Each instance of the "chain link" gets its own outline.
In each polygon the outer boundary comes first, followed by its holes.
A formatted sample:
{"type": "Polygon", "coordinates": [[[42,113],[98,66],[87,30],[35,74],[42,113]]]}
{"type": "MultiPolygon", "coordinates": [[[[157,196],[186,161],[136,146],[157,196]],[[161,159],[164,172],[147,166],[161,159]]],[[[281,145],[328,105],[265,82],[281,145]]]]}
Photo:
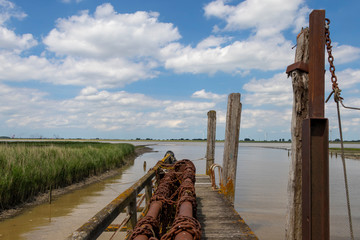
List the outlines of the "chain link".
{"type": "Polygon", "coordinates": [[[335,73],[334,58],[332,54],[332,48],[331,44],[330,33],[329,29],[330,21],[328,18],[325,18],[325,29],[326,43],[326,47],[328,54],[328,61],[330,65],[329,69],[331,73],[331,75],[332,89],[334,90],[338,88],[337,79],[337,77],[335,73]]]}

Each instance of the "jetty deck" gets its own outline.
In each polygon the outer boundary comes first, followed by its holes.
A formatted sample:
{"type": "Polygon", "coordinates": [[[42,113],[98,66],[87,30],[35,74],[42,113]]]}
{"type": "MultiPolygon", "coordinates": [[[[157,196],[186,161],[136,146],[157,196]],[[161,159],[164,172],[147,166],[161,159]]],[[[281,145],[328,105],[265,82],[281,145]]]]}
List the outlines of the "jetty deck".
{"type": "Polygon", "coordinates": [[[197,198],[197,216],[202,228],[202,240],[228,239],[241,240],[258,239],[254,233],[241,217],[235,210],[230,202],[225,199],[224,195],[219,193],[217,190],[213,190],[211,186],[210,177],[206,175],[196,175],[195,189],[197,198]]]}

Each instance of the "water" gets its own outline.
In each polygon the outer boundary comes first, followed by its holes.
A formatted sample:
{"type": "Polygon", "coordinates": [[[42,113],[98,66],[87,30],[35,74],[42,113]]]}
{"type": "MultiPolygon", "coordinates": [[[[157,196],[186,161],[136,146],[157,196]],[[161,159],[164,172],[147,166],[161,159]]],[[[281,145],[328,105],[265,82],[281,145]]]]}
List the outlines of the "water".
{"type": "MultiPolygon", "coordinates": [[[[204,159],[206,146],[204,142],[160,142],[151,146],[156,152],[144,154],[136,159],[134,165],[122,171],[120,175],[92,185],[57,198],[51,205],[45,204],[28,209],[21,215],[0,223],[0,239],[64,239],[85,222],[104,206],[144,174],[143,161],[147,161],[147,168],[152,167],[157,161],[161,159],[167,150],[173,150],[177,159],[192,159],[197,169],[197,173],[205,173],[205,163],[204,159]]],[[[264,149],[264,144],[247,144],[241,143],[239,148],[235,204],[235,208],[250,226],[260,239],[284,239],[284,230],[286,211],[288,174],[290,158],[287,151],[283,149],[273,149],[267,147],[275,147],[290,148],[290,144],[266,144],[264,149]]],[[[331,239],[337,240],[349,239],[346,203],[341,159],[333,157],[330,161],[330,195],[331,239]]],[[[355,237],[360,237],[360,189],[357,185],[360,181],[360,161],[348,159],[347,164],[353,219],[353,224],[355,237]]],[[[216,162],[222,164],[223,143],[216,143],[216,162]]],[[[351,145],[351,147],[360,147],[360,145],[351,145]]]]}

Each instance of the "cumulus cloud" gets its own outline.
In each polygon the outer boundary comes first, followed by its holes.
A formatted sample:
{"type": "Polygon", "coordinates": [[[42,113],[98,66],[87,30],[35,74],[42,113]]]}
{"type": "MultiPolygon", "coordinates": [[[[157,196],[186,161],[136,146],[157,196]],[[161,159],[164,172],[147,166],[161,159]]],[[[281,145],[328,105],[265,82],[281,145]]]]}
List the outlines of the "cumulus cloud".
{"type": "Polygon", "coordinates": [[[11,18],[16,18],[21,20],[27,16],[17,5],[10,1],[6,0],[0,0],[0,25],[4,24],[7,21],[11,18]]]}
{"type": "Polygon", "coordinates": [[[78,3],[84,1],[82,0],[60,0],[64,3],[69,3],[74,2],[78,3]]]}
{"type": "Polygon", "coordinates": [[[349,45],[339,45],[338,43],[334,43],[333,46],[333,55],[335,59],[334,62],[336,64],[342,64],[352,62],[359,59],[360,57],[360,48],[351,46],[349,45]]]}
{"type": "Polygon", "coordinates": [[[176,27],[169,23],[163,23],[158,21],[159,13],[139,11],[131,14],[121,14],[116,12],[111,4],[107,3],[97,7],[93,15],[89,14],[89,11],[83,11],[78,15],[72,16],[68,18],[58,19],[56,27],[44,38],[44,42],[47,46],[48,50],[60,55],[83,57],[111,58],[114,57],[129,58],[152,57],[156,56],[161,48],[171,42],[179,39],[180,35],[176,27]]]}
{"type": "Polygon", "coordinates": [[[288,129],[290,133],[291,113],[291,109],[282,109],[278,110],[274,109],[258,109],[244,109],[242,112],[241,123],[241,127],[246,129],[253,128],[264,130],[268,129],[269,130],[273,129],[276,127],[281,127],[281,129],[288,129]]]}
{"type": "Polygon", "coordinates": [[[304,16],[307,12],[305,8],[299,11],[299,9],[303,2],[303,0],[295,0],[291,1],[283,0],[272,1],[262,0],[249,0],[243,1],[236,5],[231,5],[225,0],[217,0],[211,2],[204,7],[206,17],[216,17],[224,20],[226,23],[224,30],[228,31],[248,29],[252,29],[256,34],[257,36],[268,37],[278,33],[290,27],[304,22],[304,16]]]}
{"type": "Polygon", "coordinates": [[[268,79],[251,79],[248,83],[244,84],[243,89],[248,92],[244,95],[244,103],[253,105],[254,106],[272,105],[279,106],[292,106],[292,86],[291,79],[287,77],[285,73],[279,73],[268,79]]]}
{"type": "Polygon", "coordinates": [[[206,92],[205,89],[203,89],[198,91],[197,91],[192,94],[192,98],[207,99],[215,101],[221,101],[226,100],[227,95],[226,94],[222,94],[222,95],[210,92],[206,92]]]}
{"type": "MultiPolygon", "coordinates": [[[[359,83],[360,75],[360,69],[354,69],[348,68],[342,71],[336,72],[337,77],[339,86],[342,89],[347,89],[356,88],[359,83]]],[[[330,75],[328,72],[327,76],[329,76],[327,78],[330,86],[330,75]]]]}
{"type": "Polygon", "coordinates": [[[220,71],[235,74],[243,74],[255,69],[260,70],[277,70],[283,68],[292,60],[292,42],[277,38],[266,41],[256,40],[254,39],[246,41],[236,41],[223,47],[219,46],[211,48],[202,48],[201,45],[195,48],[188,46],[182,46],[177,43],[170,44],[162,49],[162,53],[165,59],[165,67],[173,70],[178,73],[188,72],[196,74],[199,73],[206,73],[213,74],[220,71]]]}
{"type": "Polygon", "coordinates": [[[7,21],[8,21],[12,18],[16,18],[20,20],[26,17],[26,14],[22,11],[13,3],[9,1],[5,0],[0,0],[0,49],[4,49],[8,51],[13,51],[19,53],[24,50],[28,49],[38,44],[37,43],[32,34],[26,33],[28,34],[17,35],[14,31],[9,29],[5,26],[7,21]]]}
{"type": "Polygon", "coordinates": [[[9,128],[25,127],[33,129],[59,129],[76,128],[93,130],[112,131],[122,129],[142,129],[150,127],[155,128],[180,129],[185,130],[189,128],[204,124],[201,120],[205,119],[207,110],[215,106],[215,103],[210,101],[184,101],[160,100],[138,93],[129,93],[125,91],[118,91],[112,92],[98,89],[90,86],[82,89],[76,97],[63,100],[53,100],[48,94],[35,89],[11,87],[0,83],[0,93],[5,104],[0,104],[0,118],[9,128]]]}
{"type": "Polygon", "coordinates": [[[249,0],[243,1],[237,5],[230,5],[228,1],[222,0],[217,0],[211,2],[204,7],[205,16],[218,18],[226,21],[226,26],[222,29],[218,26],[215,27],[217,33],[223,33],[227,31],[235,31],[250,30],[253,32],[245,39],[243,39],[212,35],[200,42],[196,47],[189,46],[184,46],[178,43],[172,43],[162,49],[162,55],[164,59],[166,68],[171,69],[178,73],[190,72],[195,74],[202,73],[206,73],[213,74],[217,72],[221,72],[246,75],[252,70],[260,70],[265,71],[282,69],[291,62],[294,54],[292,50],[293,42],[286,39],[283,34],[284,30],[293,29],[297,31],[304,26],[306,17],[310,10],[304,5],[303,0],[289,1],[285,0],[271,1],[262,0],[262,1],[249,0]]]}

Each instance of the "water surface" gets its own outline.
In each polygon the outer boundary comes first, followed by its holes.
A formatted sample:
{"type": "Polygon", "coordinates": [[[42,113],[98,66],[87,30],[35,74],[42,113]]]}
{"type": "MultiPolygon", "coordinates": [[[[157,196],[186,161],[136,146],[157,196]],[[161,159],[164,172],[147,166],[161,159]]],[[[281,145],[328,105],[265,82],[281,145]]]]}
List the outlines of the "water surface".
{"type": "MultiPolygon", "coordinates": [[[[152,167],[157,161],[161,159],[167,150],[172,150],[175,154],[177,159],[192,159],[197,169],[197,173],[205,173],[205,160],[206,144],[202,142],[159,142],[151,146],[156,152],[144,154],[136,159],[134,165],[126,169],[116,177],[92,185],[57,198],[51,205],[45,204],[28,209],[23,214],[12,219],[0,222],[0,239],[64,239],[85,222],[104,206],[144,174],[143,161],[147,161],[147,168],[152,167]]],[[[249,144],[241,143],[239,148],[237,174],[235,203],[234,207],[250,226],[260,239],[284,239],[287,197],[287,186],[290,158],[286,149],[290,148],[290,144],[249,144]],[[268,147],[285,148],[283,149],[274,149],[268,147]]],[[[330,160],[330,195],[331,239],[337,240],[344,239],[349,239],[346,204],[341,159],[334,156],[330,160]]],[[[347,163],[355,238],[360,236],[360,189],[357,185],[360,181],[360,160],[346,159],[347,163]]],[[[216,162],[222,165],[223,143],[216,143],[216,162]]],[[[360,146],[351,144],[351,148],[360,146]]]]}

